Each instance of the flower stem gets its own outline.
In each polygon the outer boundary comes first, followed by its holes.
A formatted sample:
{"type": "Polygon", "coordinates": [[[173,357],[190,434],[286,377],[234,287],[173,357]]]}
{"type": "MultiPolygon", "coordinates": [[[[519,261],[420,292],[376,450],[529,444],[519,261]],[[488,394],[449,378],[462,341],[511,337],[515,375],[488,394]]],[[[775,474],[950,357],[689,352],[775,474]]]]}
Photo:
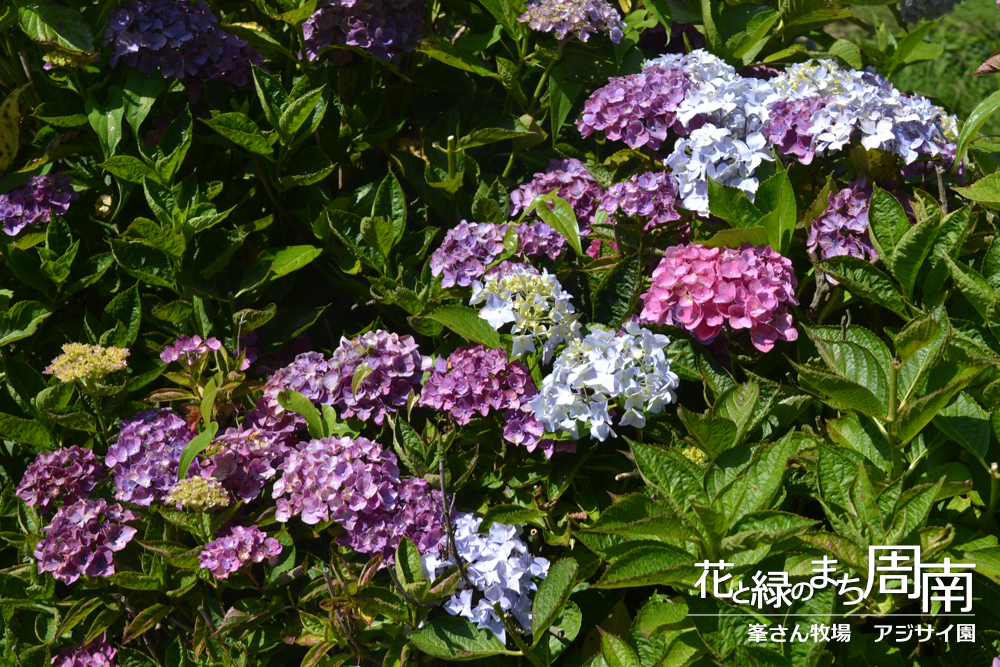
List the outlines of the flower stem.
{"type": "Polygon", "coordinates": [[[981,516],[978,529],[981,533],[986,531],[987,526],[997,510],[997,506],[1000,501],[1000,467],[995,461],[990,467],[988,471],[991,479],[990,492],[990,498],[981,516]]]}

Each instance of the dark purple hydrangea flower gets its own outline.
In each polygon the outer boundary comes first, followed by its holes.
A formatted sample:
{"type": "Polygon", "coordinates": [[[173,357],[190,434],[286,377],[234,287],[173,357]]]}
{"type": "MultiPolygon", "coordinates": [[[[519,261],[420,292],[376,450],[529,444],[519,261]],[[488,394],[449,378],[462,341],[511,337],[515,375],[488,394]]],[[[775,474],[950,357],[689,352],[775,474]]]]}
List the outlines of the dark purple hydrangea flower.
{"type": "Polygon", "coordinates": [[[834,193],[830,192],[828,207],[811,223],[809,235],[807,239],[807,247],[810,252],[818,254],[821,259],[843,255],[849,255],[874,262],[878,256],[871,242],[869,234],[869,206],[872,189],[866,185],[866,179],[861,177],[846,188],[834,193]]]}
{"type": "MultiPolygon", "coordinates": [[[[122,420],[118,440],[109,447],[105,463],[112,470],[116,491],[116,499],[147,506],[155,500],[163,500],[178,478],[178,464],[183,449],[194,436],[184,419],[169,407],[138,412],[132,420],[122,420]]],[[[192,466],[200,465],[196,461],[192,466]]]]}
{"type": "Polygon", "coordinates": [[[273,484],[272,497],[276,499],[276,519],[284,523],[297,514],[304,522],[311,525],[330,520],[339,521],[348,531],[352,530],[359,516],[388,510],[395,506],[399,473],[396,457],[392,452],[383,450],[380,445],[365,438],[331,437],[303,443],[290,453],[279,467],[283,475],[273,484]]]}
{"type": "Polygon", "coordinates": [[[201,568],[210,570],[218,579],[226,579],[231,574],[247,566],[267,559],[272,566],[276,564],[282,548],[277,540],[268,536],[256,526],[244,527],[235,525],[228,536],[218,538],[206,544],[199,557],[201,568]]]}
{"type": "Polygon", "coordinates": [[[604,191],[580,160],[572,158],[564,160],[551,160],[549,168],[545,173],[535,173],[531,180],[523,184],[510,194],[511,216],[517,216],[528,209],[537,196],[552,192],[569,203],[573,209],[579,223],[581,234],[588,234],[604,191]]]}
{"type": "Polygon", "coordinates": [[[577,126],[583,137],[587,137],[596,131],[603,132],[608,139],[622,141],[631,148],[638,149],[646,145],[656,151],[666,139],[668,130],[675,124],[677,107],[693,84],[681,68],[652,65],[639,73],[610,79],[608,84],[594,92],[587,101],[577,126]]]}
{"type": "Polygon", "coordinates": [[[164,349],[159,356],[164,363],[180,362],[184,366],[191,367],[198,363],[211,351],[219,351],[223,345],[215,338],[211,337],[204,341],[199,335],[192,336],[182,335],[164,349]]]}
{"type": "Polygon", "coordinates": [[[546,256],[550,259],[555,260],[562,254],[567,245],[567,239],[547,224],[542,222],[533,223],[523,222],[518,225],[501,225],[501,232],[506,233],[507,228],[512,227],[516,229],[518,241],[518,249],[515,255],[519,257],[541,258],[546,256]]]}
{"type": "Polygon", "coordinates": [[[613,6],[605,0],[528,0],[525,13],[517,19],[521,22],[527,22],[532,29],[537,31],[551,33],[561,42],[566,42],[573,36],[584,42],[588,41],[592,33],[607,33],[612,42],[616,44],[622,40],[625,24],[613,6]]]}
{"type": "Polygon", "coordinates": [[[345,527],[346,532],[337,542],[343,546],[347,546],[360,553],[381,553],[388,563],[392,563],[400,539],[407,536],[422,554],[434,551],[444,534],[442,521],[443,511],[440,491],[432,489],[424,479],[414,478],[399,481],[395,506],[390,510],[384,510],[358,515],[356,523],[350,528],[345,527]]]}
{"type": "Polygon", "coordinates": [[[668,172],[649,172],[644,174],[634,175],[627,180],[614,185],[606,192],[600,207],[612,217],[619,213],[632,217],[641,217],[647,220],[644,230],[648,231],[656,227],[682,218],[675,208],[677,194],[672,178],[668,172]]]}
{"type": "Polygon", "coordinates": [[[57,501],[67,504],[88,498],[96,485],[105,475],[104,469],[98,466],[93,451],[75,445],[50,452],[40,453],[28,467],[16,491],[17,496],[30,506],[37,507],[40,514],[45,514],[53,509],[53,503],[57,501]]]}
{"type": "Polygon", "coordinates": [[[433,252],[430,259],[430,267],[433,276],[442,276],[442,287],[467,286],[483,275],[488,265],[498,256],[504,252],[503,241],[503,230],[497,225],[490,223],[470,223],[464,220],[448,231],[440,247],[433,252]]]}
{"type": "Polygon", "coordinates": [[[70,202],[79,198],[79,194],[71,187],[72,179],[64,174],[54,174],[30,177],[26,185],[0,195],[0,219],[3,225],[3,231],[10,236],[14,236],[26,227],[49,222],[52,216],[64,216],[68,210],[70,202]]]}
{"type": "Polygon", "coordinates": [[[544,424],[538,422],[533,413],[525,407],[519,408],[509,408],[504,413],[504,420],[503,435],[504,439],[516,445],[525,447],[528,452],[533,452],[536,448],[541,450],[546,458],[551,458],[555,452],[576,452],[576,441],[557,441],[543,438],[546,432],[544,424]]]}
{"type": "Polygon", "coordinates": [[[219,81],[232,88],[253,85],[251,65],[262,65],[264,58],[243,40],[220,29],[216,17],[202,0],[196,3],[180,0],[130,0],[115,8],[107,22],[105,32],[105,46],[113,45],[110,61],[112,68],[120,61],[147,74],[159,71],[166,78],[177,78],[186,86],[192,99],[199,99],[205,80],[219,81]]]}
{"type": "Polygon", "coordinates": [[[106,633],[103,633],[87,644],[78,644],[62,649],[51,661],[51,667],[116,667],[115,659],[117,652],[116,648],[108,644],[106,633]]]}
{"type": "Polygon", "coordinates": [[[769,142],[776,146],[781,153],[795,155],[800,163],[809,165],[814,157],[813,136],[810,132],[812,114],[825,105],[828,98],[820,97],[811,97],[802,99],[780,100],[771,106],[769,122],[764,131],[769,142]]]}
{"type": "Polygon", "coordinates": [[[306,47],[306,57],[311,60],[316,59],[323,48],[336,44],[343,44],[360,48],[372,55],[384,60],[397,61],[404,52],[410,52],[423,37],[424,17],[426,10],[423,0],[320,0],[314,13],[302,26],[306,47]]]}
{"type": "Polygon", "coordinates": [[[136,529],[123,524],[138,517],[118,504],[109,505],[104,499],[78,501],[72,504],[65,505],[57,510],[51,523],[43,529],[44,537],[35,547],[34,553],[39,573],[50,572],[56,578],[68,583],[76,581],[81,575],[92,576],[107,576],[115,573],[113,553],[124,548],[136,533],[136,529]]]}
{"type": "Polygon", "coordinates": [[[244,502],[249,502],[260,495],[264,487],[276,474],[279,466],[291,450],[288,444],[291,435],[288,431],[276,430],[254,419],[263,415],[252,413],[239,426],[228,429],[214,441],[212,453],[205,464],[204,474],[208,474],[222,482],[223,486],[231,491],[244,502]]]}
{"type": "Polygon", "coordinates": [[[382,425],[386,412],[394,412],[405,406],[411,392],[419,392],[423,371],[430,368],[430,358],[421,354],[413,337],[379,330],[365,333],[352,339],[342,338],[340,346],[332,353],[330,364],[335,372],[324,380],[341,418],[356,417],[362,421],[373,420],[376,425],[382,425]],[[363,364],[363,378],[354,390],[354,375],[363,364]]]}
{"type": "Polygon", "coordinates": [[[284,409],[277,400],[281,392],[294,391],[301,393],[317,405],[332,404],[330,388],[336,383],[336,377],[332,366],[322,353],[308,352],[297,356],[291,364],[278,370],[268,378],[263,389],[263,395],[257,409],[271,418],[271,422],[281,421],[304,427],[305,423],[301,417],[284,409]],[[327,380],[333,374],[333,379],[327,380]]]}

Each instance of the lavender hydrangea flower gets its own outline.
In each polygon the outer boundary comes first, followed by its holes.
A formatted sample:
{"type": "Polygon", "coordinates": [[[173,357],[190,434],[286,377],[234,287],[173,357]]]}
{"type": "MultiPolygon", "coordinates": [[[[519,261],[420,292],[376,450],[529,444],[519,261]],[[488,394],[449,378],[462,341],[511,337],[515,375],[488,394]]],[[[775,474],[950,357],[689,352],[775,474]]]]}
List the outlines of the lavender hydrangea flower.
{"type": "Polygon", "coordinates": [[[523,184],[510,194],[511,217],[515,217],[528,209],[536,197],[554,192],[558,196],[567,201],[573,209],[579,223],[581,234],[588,234],[604,191],[583,164],[575,158],[562,160],[551,159],[548,171],[534,174],[531,180],[523,184]]]}
{"type": "Polygon", "coordinates": [[[443,508],[440,491],[432,488],[423,478],[411,478],[399,482],[395,504],[393,509],[359,514],[355,523],[349,528],[344,523],[345,533],[337,542],[359,553],[381,554],[388,563],[393,562],[396,548],[403,537],[410,539],[421,554],[435,549],[444,535],[443,508]]]}
{"type": "Polygon", "coordinates": [[[314,13],[302,26],[306,49],[306,57],[310,60],[316,59],[322,49],[335,44],[343,44],[363,49],[371,55],[388,61],[398,61],[404,52],[410,52],[423,37],[424,16],[426,12],[424,0],[320,0],[314,13]]]}
{"type": "Polygon", "coordinates": [[[642,174],[634,175],[625,181],[613,185],[604,196],[601,203],[601,209],[607,212],[612,217],[619,213],[629,217],[636,216],[646,219],[645,231],[682,218],[675,208],[677,193],[670,175],[666,172],[649,172],[642,174]]]}
{"type": "Polygon", "coordinates": [[[420,405],[449,413],[461,425],[467,424],[476,416],[486,416],[492,411],[520,406],[521,397],[535,392],[534,384],[526,366],[520,362],[509,363],[505,353],[498,349],[488,349],[481,345],[469,345],[457,349],[446,358],[438,357],[423,387],[419,401],[420,405]]]}
{"type": "Polygon", "coordinates": [[[268,536],[256,526],[244,527],[235,525],[228,535],[209,542],[199,556],[200,567],[209,570],[219,579],[226,579],[232,574],[254,563],[260,563],[266,559],[273,567],[277,562],[277,558],[282,551],[282,547],[276,539],[268,536]]]}
{"type": "Polygon", "coordinates": [[[764,133],[770,143],[774,145],[783,154],[796,156],[799,162],[805,165],[810,164],[814,157],[813,136],[811,132],[813,113],[828,103],[828,98],[820,97],[807,98],[777,101],[770,109],[771,116],[764,133]]]}
{"type": "Polygon", "coordinates": [[[504,252],[503,242],[504,238],[503,231],[499,226],[489,223],[472,223],[462,220],[458,225],[448,231],[441,245],[430,256],[430,268],[433,276],[442,276],[442,287],[448,288],[457,285],[464,287],[471,285],[473,281],[484,275],[487,266],[498,256],[504,252]]]}
{"type": "Polygon", "coordinates": [[[413,337],[380,331],[371,331],[351,339],[342,338],[340,346],[333,352],[330,363],[335,373],[325,379],[334,405],[343,418],[356,417],[363,421],[372,420],[377,425],[382,425],[386,412],[394,412],[405,406],[410,393],[419,390],[423,372],[430,367],[430,358],[421,354],[413,337]],[[363,378],[355,387],[354,376],[362,367],[363,378]]]}
{"type": "MultiPolygon", "coordinates": [[[[165,498],[178,478],[179,459],[184,448],[194,436],[184,419],[168,407],[138,412],[131,420],[121,421],[119,439],[109,446],[105,464],[112,469],[117,499],[145,506],[165,498]]],[[[200,465],[196,461],[192,466],[200,465]]]]}
{"type": "Polygon", "coordinates": [[[51,667],[118,667],[115,658],[118,650],[108,643],[106,633],[102,633],[93,640],[86,644],[77,644],[60,650],[58,654],[51,659],[51,667]]]}
{"type": "Polygon", "coordinates": [[[249,502],[260,495],[265,485],[276,475],[278,467],[291,450],[287,442],[295,435],[292,429],[274,428],[265,420],[259,420],[260,414],[247,415],[242,424],[228,429],[213,442],[213,451],[205,465],[204,472],[221,481],[222,485],[244,502],[249,502]]]}
{"type": "MultiPolygon", "coordinates": [[[[869,206],[872,189],[866,185],[866,178],[862,177],[838,192],[830,192],[828,199],[828,207],[811,222],[807,245],[808,250],[823,259],[835,256],[848,255],[874,262],[879,257],[871,242],[869,232],[869,206]]],[[[835,284],[832,278],[827,276],[828,280],[835,284]]]]}
{"type": "Polygon", "coordinates": [[[528,0],[525,13],[519,17],[518,21],[528,23],[532,30],[541,32],[552,33],[559,42],[566,43],[572,36],[586,43],[591,34],[606,32],[613,43],[618,44],[622,38],[625,25],[618,13],[606,0],[528,0]]]}
{"type": "Polygon", "coordinates": [[[564,251],[567,245],[567,239],[547,224],[542,222],[533,223],[523,222],[518,225],[502,225],[500,230],[505,233],[507,228],[514,227],[517,233],[518,248],[515,254],[518,258],[525,257],[537,259],[547,257],[552,260],[556,260],[564,251]]]}
{"type": "Polygon", "coordinates": [[[53,503],[61,500],[64,505],[88,498],[97,484],[105,475],[104,469],[98,466],[93,451],[75,445],[50,452],[40,453],[28,467],[16,491],[17,496],[29,506],[36,507],[41,514],[45,514],[53,510],[53,503]]]}
{"type": "Polygon", "coordinates": [[[532,265],[519,262],[504,260],[487,270],[485,277],[495,276],[499,277],[505,277],[520,273],[535,275],[540,275],[539,270],[532,265]]]}
{"type": "Polygon", "coordinates": [[[72,504],[65,505],[57,510],[51,523],[43,529],[44,537],[35,547],[34,554],[39,574],[49,572],[56,578],[71,584],[81,576],[108,576],[115,573],[113,554],[125,547],[138,531],[123,523],[137,518],[135,514],[118,504],[109,505],[104,499],[78,501],[72,504]]]}
{"type": "Polygon", "coordinates": [[[112,10],[105,29],[105,46],[113,46],[110,63],[113,68],[121,61],[149,75],[159,70],[163,77],[180,79],[194,99],[198,99],[205,81],[220,81],[231,88],[253,85],[251,65],[263,65],[263,57],[243,40],[220,29],[216,17],[203,0],[196,2],[169,0],[129,0],[112,10]]]}
{"type": "Polygon", "coordinates": [[[0,195],[0,219],[3,225],[3,231],[10,236],[14,236],[26,227],[49,222],[53,215],[62,216],[66,214],[71,202],[79,198],[79,194],[71,187],[71,178],[64,174],[54,174],[30,177],[26,185],[0,195]]]}
{"type": "Polygon", "coordinates": [[[185,366],[192,367],[201,361],[211,351],[219,351],[222,346],[220,341],[213,337],[203,340],[199,335],[192,336],[182,335],[164,349],[160,354],[160,358],[165,364],[177,361],[185,366]]]}
{"type": "Polygon", "coordinates": [[[304,426],[305,422],[300,416],[286,411],[278,401],[278,397],[282,392],[295,391],[300,393],[317,405],[331,404],[333,400],[330,390],[335,383],[335,379],[327,380],[335,372],[329,361],[319,352],[307,352],[297,356],[291,364],[274,372],[265,383],[259,409],[269,417],[271,422],[285,421],[304,426]]]}

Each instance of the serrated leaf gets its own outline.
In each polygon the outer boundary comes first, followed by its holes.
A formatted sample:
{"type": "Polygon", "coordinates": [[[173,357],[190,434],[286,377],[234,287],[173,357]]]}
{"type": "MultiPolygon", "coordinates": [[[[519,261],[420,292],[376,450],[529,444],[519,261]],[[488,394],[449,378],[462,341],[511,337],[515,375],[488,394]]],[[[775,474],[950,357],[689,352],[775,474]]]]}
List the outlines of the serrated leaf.
{"type": "Polygon", "coordinates": [[[951,401],[953,397],[967,385],[973,378],[969,377],[941,388],[904,405],[897,416],[897,420],[894,426],[898,442],[903,446],[918,435],[929,422],[951,401]]]}
{"type": "Polygon", "coordinates": [[[635,304],[638,300],[638,289],[640,285],[641,269],[641,263],[638,254],[633,254],[620,260],[607,274],[596,289],[594,296],[594,320],[599,323],[606,324],[613,327],[618,327],[633,309],[635,304]]]}
{"type": "Polygon", "coordinates": [[[614,560],[609,566],[601,578],[592,588],[610,589],[615,588],[626,588],[656,585],[663,585],[690,580],[692,585],[697,576],[694,564],[694,556],[667,545],[645,545],[626,552],[614,560]]]}
{"type": "Polygon", "coordinates": [[[325,90],[325,85],[309,91],[300,97],[288,103],[282,112],[277,127],[282,134],[285,142],[289,143],[302,126],[311,116],[325,90]]]}
{"type": "Polygon", "coordinates": [[[952,439],[963,446],[985,465],[991,439],[989,417],[970,395],[964,392],[960,392],[937,414],[933,416],[934,425],[952,439]]]}
{"type": "Polygon", "coordinates": [[[997,291],[977,272],[970,266],[953,261],[948,255],[941,256],[948,266],[955,284],[970,303],[983,318],[987,318],[987,312],[994,299],[998,298],[997,291]]]}
{"type": "Polygon", "coordinates": [[[924,218],[905,232],[897,245],[893,263],[893,274],[902,287],[905,298],[912,302],[916,283],[921,266],[931,250],[936,239],[939,228],[938,222],[931,218],[924,218]]]}
{"type": "Polygon", "coordinates": [[[479,630],[464,618],[445,616],[439,616],[410,634],[409,640],[418,649],[429,656],[449,660],[459,661],[480,660],[495,655],[506,653],[506,649],[491,632],[479,630]]]}
{"type": "Polygon", "coordinates": [[[579,566],[577,562],[570,558],[563,558],[551,566],[546,577],[539,585],[534,597],[532,608],[532,634],[535,645],[544,639],[545,633],[562,610],[566,604],[573,587],[579,566]]]}
{"type": "Polygon", "coordinates": [[[22,29],[33,41],[46,46],[55,46],[65,51],[79,55],[89,55],[93,53],[94,33],[79,12],[68,7],[45,3],[32,3],[18,9],[18,19],[22,29]]]}
{"type": "Polygon", "coordinates": [[[726,221],[734,228],[744,228],[761,227],[761,222],[764,217],[764,213],[751,203],[744,192],[738,188],[721,184],[710,177],[707,182],[710,213],[726,221]]]}
{"type": "Polygon", "coordinates": [[[500,344],[500,339],[498,334],[485,320],[481,318],[478,312],[465,306],[457,305],[450,305],[441,307],[425,316],[426,318],[437,322],[470,341],[481,344],[490,348],[497,348],[500,344]]]}
{"type": "Polygon", "coordinates": [[[537,215],[547,224],[565,237],[578,256],[583,257],[583,253],[578,222],[575,214],[568,202],[551,192],[537,197],[532,201],[527,212],[536,211],[537,215]]]}
{"type": "Polygon", "coordinates": [[[104,169],[120,179],[133,183],[139,184],[143,183],[146,178],[155,178],[155,173],[144,162],[135,157],[123,155],[111,157],[100,165],[104,169]]]}
{"type": "Polygon", "coordinates": [[[690,435],[700,444],[703,449],[714,457],[736,444],[736,438],[738,431],[737,425],[731,420],[715,415],[710,412],[702,414],[693,412],[679,404],[677,412],[678,416],[687,429],[690,435]]]}
{"type": "Polygon", "coordinates": [[[614,635],[603,630],[602,628],[598,627],[601,640],[601,653],[604,660],[608,667],[642,667],[638,657],[632,649],[625,641],[614,635]]]}
{"type": "Polygon", "coordinates": [[[899,293],[888,276],[868,262],[859,258],[845,255],[833,257],[823,261],[820,265],[823,270],[854,294],[866,300],[889,309],[905,318],[905,306],[899,293]]]}
{"type": "Polygon", "coordinates": [[[11,92],[0,106],[0,172],[6,172],[15,159],[20,147],[20,114],[19,101],[21,93],[31,85],[26,84],[11,92]]]}
{"type": "Polygon", "coordinates": [[[142,609],[125,629],[122,639],[123,644],[128,642],[140,636],[153,627],[164,618],[172,611],[172,607],[160,603],[156,603],[142,609]]]}
{"type": "Polygon", "coordinates": [[[876,186],[871,197],[869,212],[869,229],[871,239],[883,263],[891,272],[895,273],[895,264],[896,248],[902,238],[910,228],[910,223],[903,208],[893,195],[876,186]]]}
{"type": "Polygon", "coordinates": [[[279,182],[282,186],[287,188],[312,185],[321,181],[331,174],[335,166],[327,154],[317,146],[307,146],[297,153],[284,176],[279,177],[279,182]]]}
{"type": "Polygon", "coordinates": [[[233,143],[253,153],[267,155],[273,153],[273,148],[257,124],[245,114],[234,112],[219,114],[209,119],[200,119],[210,128],[233,143]]]}
{"type": "Polygon", "coordinates": [[[884,417],[886,413],[886,407],[870,390],[851,380],[847,379],[836,373],[815,366],[803,365],[790,362],[801,378],[821,392],[841,403],[870,416],[879,417],[884,417]]]}

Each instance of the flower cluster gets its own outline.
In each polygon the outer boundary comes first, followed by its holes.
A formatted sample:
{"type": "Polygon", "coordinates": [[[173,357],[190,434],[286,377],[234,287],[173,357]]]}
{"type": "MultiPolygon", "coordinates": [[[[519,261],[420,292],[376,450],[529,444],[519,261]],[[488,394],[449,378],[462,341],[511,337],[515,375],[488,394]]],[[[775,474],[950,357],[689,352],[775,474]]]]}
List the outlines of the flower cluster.
{"type": "Polygon", "coordinates": [[[505,233],[508,228],[516,229],[518,243],[516,256],[520,258],[526,257],[539,259],[545,257],[555,261],[563,252],[567,244],[567,239],[546,223],[540,222],[533,223],[523,222],[517,225],[500,225],[501,231],[505,233]]]}
{"type": "Polygon", "coordinates": [[[258,563],[267,559],[272,566],[277,563],[277,558],[282,551],[282,547],[276,539],[268,536],[256,526],[245,527],[234,526],[228,536],[218,538],[206,544],[199,556],[200,567],[209,570],[218,578],[223,579],[253,563],[258,563]]]}
{"type": "Polygon", "coordinates": [[[778,254],[770,246],[756,247],[746,243],[739,249],[706,247],[697,244],[669,247],[652,275],[652,283],[649,291],[642,295],[644,305],[639,322],[675,325],[689,330],[702,342],[712,341],[727,323],[732,330],[749,329],[754,346],[764,352],[770,351],[777,340],[794,341],[798,336],[786,307],[797,304],[795,290],[797,283],[790,260],[778,254]]]}
{"type": "Polygon", "coordinates": [[[318,58],[321,50],[332,45],[341,44],[359,48],[378,58],[391,61],[397,60],[406,52],[410,52],[422,38],[426,10],[424,0],[320,0],[314,13],[302,26],[305,42],[306,56],[310,61],[318,58]]]}
{"type": "Polygon", "coordinates": [[[265,415],[268,421],[276,426],[283,423],[305,427],[305,420],[294,413],[287,412],[278,401],[279,394],[294,391],[302,394],[316,405],[332,404],[331,385],[336,384],[336,374],[330,363],[321,352],[307,352],[299,355],[289,365],[274,372],[268,379],[263,389],[263,395],[257,407],[265,415]]]}
{"type": "Polygon", "coordinates": [[[37,508],[40,513],[45,514],[53,510],[53,502],[62,501],[64,505],[88,498],[96,485],[104,476],[104,469],[98,466],[93,451],[75,445],[50,452],[40,453],[28,467],[16,491],[16,495],[28,505],[37,508]]]}
{"type": "Polygon", "coordinates": [[[409,478],[398,483],[395,505],[391,511],[370,513],[358,515],[356,523],[349,529],[345,526],[345,533],[337,542],[343,546],[348,546],[358,553],[379,554],[391,562],[399,542],[404,537],[410,539],[421,554],[434,549],[445,533],[442,521],[443,507],[441,492],[432,488],[423,478],[409,478]]]}
{"type": "Polygon", "coordinates": [[[138,531],[123,523],[137,518],[135,514],[118,504],[109,505],[104,499],[78,501],[64,506],[57,510],[50,524],[43,529],[44,537],[35,547],[34,554],[39,574],[50,572],[56,578],[68,583],[72,583],[82,576],[107,576],[115,573],[113,553],[122,550],[138,531]]]}
{"type": "Polygon", "coordinates": [[[108,643],[106,633],[102,633],[93,640],[86,644],[78,644],[62,649],[51,661],[51,667],[117,667],[115,660],[117,649],[108,643]]]}
{"type": "Polygon", "coordinates": [[[171,489],[164,501],[166,505],[174,505],[180,508],[200,510],[212,507],[223,507],[229,504],[229,496],[223,488],[222,484],[217,479],[210,477],[188,477],[177,482],[171,489]]]}
{"type": "Polygon", "coordinates": [[[77,381],[98,381],[113,372],[124,369],[127,364],[126,359],[129,355],[129,350],[124,348],[93,346],[77,343],[68,343],[63,346],[63,354],[53,359],[50,366],[45,369],[45,374],[53,374],[62,382],[67,383],[77,381]]]}
{"type": "Polygon", "coordinates": [[[222,348],[222,343],[213,337],[203,340],[199,335],[192,336],[182,335],[165,348],[160,354],[161,361],[168,364],[176,361],[187,367],[191,367],[199,363],[211,351],[215,352],[222,348]]]}
{"type": "Polygon", "coordinates": [[[843,255],[848,255],[875,262],[878,256],[871,242],[869,234],[869,207],[872,188],[866,186],[866,179],[863,177],[838,192],[829,194],[827,208],[811,222],[806,246],[810,252],[815,253],[822,259],[843,255]]]}
{"type": "Polygon", "coordinates": [[[63,174],[54,174],[30,177],[26,185],[0,195],[0,220],[7,235],[14,236],[26,227],[49,222],[53,216],[64,216],[68,210],[70,203],[79,198],[79,194],[71,187],[71,178],[63,174]]]}
{"type": "Polygon", "coordinates": [[[553,34],[558,41],[565,42],[574,36],[581,41],[587,42],[592,33],[607,33],[614,44],[621,42],[625,25],[615,9],[605,0],[528,0],[525,13],[519,17],[518,21],[528,23],[532,30],[553,34]]]}
{"type": "Polygon", "coordinates": [[[117,499],[148,507],[155,500],[163,500],[177,481],[180,456],[193,435],[186,421],[169,407],[139,411],[132,419],[121,421],[118,440],[109,446],[105,464],[112,469],[117,499]]]}
{"type": "Polygon", "coordinates": [[[563,290],[556,277],[543,270],[540,275],[536,271],[514,267],[508,275],[493,274],[473,283],[473,294],[469,305],[484,304],[478,314],[497,330],[512,322],[513,346],[512,353],[515,358],[526,352],[535,352],[535,339],[543,344],[543,360],[545,364],[551,359],[557,345],[567,338],[574,336],[579,329],[578,315],[571,301],[571,296],[563,290]]]}
{"type": "Polygon", "coordinates": [[[430,368],[430,359],[420,353],[413,336],[378,331],[371,331],[351,339],[342,338],[340,345],[332,354],[330,364],[335,374],[325,379],[334,405],[343,418],[357,417],[363,421],[371,419],[377,425],[382,425],[386,412],[394,412],[405,405],[410,394],[419,390],[423,372],[430,368]],[[355,383],[355,377],[359,372],[363,374],[360,383],[355,383]]]}
{"type": "Polygon", "coordinates": [[[579,223],[581,234],[589,233],[604,191],[587,169],[585,165],[575,158],[561,160],[551,159],[548,171],[534,174],[531,180],[523,184],[510,194],[511,216],[518,216],[529,208],[536,197],[554,192],[557,196],[567,201],[573,209],[579,223]]]}
{"type": "Polygon", "coordinates": [[[955,6],[962,0],[900,0],[899,7],[900,15],[906,23],[915,25],[923,21],[933,21],[953,12],[955,6]]]}
{"type": "Polygon", "coordinates": [[[633,322],[628,322],[620,332],[598,329],[581,338],[571,341],[555,361],[551,373],[544,379],[538,394],[529,404],[537,420],[551,432],[563,430],[579,438],[580,424],[589,424],[591,437],[602,441],[615,435],[613,429],[612,402],[617,401],[625,413],[617,423],[642,428],[646,422],[645,413],[659,414],[666,405],[675,401],[678,378],[670,369],[670,360],[665,356],[669,340],[666,336],[655,334],[633,322]]]}
{"type": "MultiPolygon", "coordinates": [[[[459,589],[444,606],[448,613],[466,618],[476,623],[480,629],[488,629],[503,643],[506,639],[505,626],[492,605],[498,602],[502,611],[512,615],[525,633],[531,634],[532,592],[538,589],[535,581],[546,578],[550,563],[544,558],[531,556],[526,543],[518,537],[519,528],[494,522],[486,536],[478,532],[482,519],[470,513],[459,513],[453,522],[455,545],[458,555],[463,561],[473,588],[467,588],[464,582],[459,582],[459,589]]],[[[455,564],[447,555],[447,549],[443,539],[438,553],[427,553],[422,558],[423,567],[431,579],[455,564]]]]}
{"type": "Polygon", "coordinates": [[[619,213],[629,217],[640,217],[646,219],[645,231],[681,218],[675,209],[677,194],[670,174],[666,172],[650,172],[634,175],[625,181],[613,185],[607,192],[601,202],[601,208],[612,217],[619,213]]]}
{"type": "Polygon", "coordinates": [[[504,236],[502,227],[489,223],[469,223],[464,220],[448,231],[442,243],[430,256],[430,268],[433,276],[442,276],[442,287],[448,288],[457,285],[464,287],[469,286],[476,279],[484,275],[487,267],[498,256],[504,252],[504,236]]]}
{"type": "Polygon", "coordinates": [[[213,445],[214,450],[205,466],[205,471],[222,482],[223,486],[244,502],[249,502],[260,495],[264,487],[277,472],[277,468],[291,450],[286,441],[294,434],[294,426],[274,428],[257,420],[262,415],[254,414],[246,418],[242,424],[228,429],[218,437],[213,445]]]}
{"type": "Polygon", "coordinates": [[[800,163],[806,165],[811,163],[815,153],[812,134],[810,132],[812,115],[829,101],[821,96],[778,101],[772,106],[770,120],[765,130],[765,134],[769,143],[774,145],[782,154],[795,156],[800,163]]]}
{"type": "Polygon", "coordinates": [[[205,81],[217,81],[232,87],[252,85],[251,65],[263,65],[263,57],[243,40],[220,29],[216,17],[203,0],[193,2],[170,0],[129,0],[113,10],[106,24],[105,45],[113,45],[110,62],[113,68],[120,61],[149,75],[159,70],[164,78],[179,78],[196,100],[205,81]]]}

